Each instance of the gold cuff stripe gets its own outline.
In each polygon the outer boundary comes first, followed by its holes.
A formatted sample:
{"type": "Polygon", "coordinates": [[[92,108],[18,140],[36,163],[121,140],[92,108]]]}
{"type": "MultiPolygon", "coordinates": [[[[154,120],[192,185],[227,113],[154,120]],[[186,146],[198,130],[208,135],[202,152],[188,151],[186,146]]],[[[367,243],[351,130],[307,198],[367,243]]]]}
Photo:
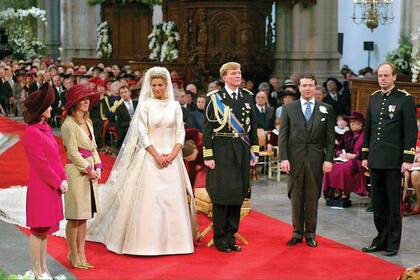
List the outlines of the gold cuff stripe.
{"type": "Polygon", "coordinates": [[[416,153],[414,148],[410,149],[412,150],[404,150],[404,154],[412,155],[416,155],[414,154],[416,153]]]}
{"type": "Polygon", "coordinates": [[[368,152],[369,150],[369,148],[362,148],[362,152],[368,152]]]}
{"type": "Polygon", "coordinates": [[[203,149],[203,156],[206,157],[212,157],[213,155],[213,150],[211,149],[203,149]]]}
{"type": "Polygon", "coordinates": [[[252,151],[255,153],[259,153],[260,147],[257,145],[253,145],[252,147],[252,151]]]}

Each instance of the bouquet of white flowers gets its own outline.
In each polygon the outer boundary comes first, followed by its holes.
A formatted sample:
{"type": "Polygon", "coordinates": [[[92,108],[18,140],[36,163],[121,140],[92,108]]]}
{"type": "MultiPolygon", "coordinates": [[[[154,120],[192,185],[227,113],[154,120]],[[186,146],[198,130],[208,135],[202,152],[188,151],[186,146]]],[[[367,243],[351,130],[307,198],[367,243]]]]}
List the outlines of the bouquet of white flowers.
{"type": "Polygon", "coordinates": [[[180,35],[176,30],[176,26],[174,22],[168,21],[169,22],[164,22],[154,25],[152,32],[148,37],[150,41],[149,42],[149,48],[151,52],[149,56],[149,59],[162,62],[171,62],[176,60],[179,56],[179,52],[177,48],[177,44],[180,39],[180,35]]]}
{"type": "Polygon", "coordinates": [[[98,58],[110,58],[112,53],[112,43],[110,42],[111,34],[111,29],[106,20],[105,22],[100,23],[97,28],[96,30],[97,34],[96,54],[98,58]]]}

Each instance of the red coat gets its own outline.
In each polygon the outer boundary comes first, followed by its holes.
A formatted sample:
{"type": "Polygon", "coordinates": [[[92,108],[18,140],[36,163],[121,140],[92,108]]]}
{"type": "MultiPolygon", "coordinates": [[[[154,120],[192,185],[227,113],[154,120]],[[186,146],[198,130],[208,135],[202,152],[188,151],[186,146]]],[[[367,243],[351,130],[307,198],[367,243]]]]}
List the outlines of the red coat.
{"type": "Polygon", "coordinates": [[[26,223],[28,227],[52,227],[58,225],[59,221],[64,218],[60,186],[63,180],[66,180],[66,175],[60,159],[59,149],[51,128],[45,123],[37,123],[26,126],[24,133],[23,141],[29,165],[29,173],[26,203],[26,223]]]}

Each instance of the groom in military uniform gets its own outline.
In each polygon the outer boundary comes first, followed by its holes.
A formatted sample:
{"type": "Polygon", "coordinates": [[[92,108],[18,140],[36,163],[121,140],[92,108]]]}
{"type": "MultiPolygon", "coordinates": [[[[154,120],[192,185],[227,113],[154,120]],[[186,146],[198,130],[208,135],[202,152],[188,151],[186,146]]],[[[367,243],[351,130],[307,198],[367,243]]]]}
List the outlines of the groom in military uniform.
{"type": "Polygon", "coordinates": [[[225,88],[207,93],[207,99],[206,116],[203,129],[203,152],[205,164],[208,168],[206,180],[206,187],[213,204],[213,224],[214,233],[213,238],[216,248],[221,252],[241,251],[240,246],[236,245],[234,236],[239,226],[241,206],[248,192],[250,183],[250,165],[253,166],[257,163],[259,151],[256,118],[253,102],[253,95],[250,91],[238,87],[241,83],[241,73],[240,64],[233,62],[227,62],[220,69],[220,75],[225,83],[225,88]]]}

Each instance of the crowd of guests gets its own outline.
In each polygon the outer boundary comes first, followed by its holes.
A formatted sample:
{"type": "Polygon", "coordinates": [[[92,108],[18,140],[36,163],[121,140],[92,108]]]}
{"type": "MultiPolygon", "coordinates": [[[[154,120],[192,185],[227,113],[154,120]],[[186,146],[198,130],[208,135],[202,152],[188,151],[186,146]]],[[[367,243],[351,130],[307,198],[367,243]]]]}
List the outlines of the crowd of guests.
{"type": "MultiPolygon", "coordinates": [[[[22,116],[24,108],[22,104],[26,98],[39,89],[45,83],[49,83],[54,90],[55,98],[51,113],[50,124],[59,128],[63,121],[63,111],[66,106],[68,90],[77,85],[86,85],[100,93],[100,101],[90,109],[90,117],[93,123],[94,136],[99,150],[116,154],[123,143],[132,118],[137,107],[141,86],[144,76],[143,72],[134,70],[127,66],[119,67],[118,65],[106,66],[102,63],[92,67],[71,63],[58,63],[51,59],[36,59],[28,61],[5,59],[0,62],[0,115],[13,116],[22,116]]],[[[343,80],[341,81],[334,77],[327,78],[321,85],[317,85],[315,99],[333,106],[337,122],[336,129],[336,163],[332,173],[324,177],[324,192],[326,198],[348,200],[351,192],[367,196],[366,177],[361,166],[361,143],[363,136],[364,116],[359,112],[351,112],[350,78],[359,77],[370,77],[376,73],[369,67],[361,69],[358,76],[345,65],[341,70],[343,80]]],[[[186,81],[175,70],[171,74],[175,98],[181,105],[188,141],[184,148],[185,159],[192,183],[196,186],[205,186],[205,168],[203,163],[201,147],[201,134],[206,113],[206,93],[221,89],[224,85],[222,80],[209,81],[206,85],[197,80],[186,81]]],[[[241,86],[254,93],[258,129],[266,136],[267,150],[273,150],[277,145],[282,107],[300,98],[298,86],[300,75],[294,74],[282,81],[275,77],[259,83],[251,79],[242,78],[241,86]]],[[[415,206],[414,214],[420,213],[420,204],[415,206]]],[[[413,181],[412,185],[417,189],[419,184],[413,181]]],[[[414,174],[411,180],[419,175],[414,174]]]]}

